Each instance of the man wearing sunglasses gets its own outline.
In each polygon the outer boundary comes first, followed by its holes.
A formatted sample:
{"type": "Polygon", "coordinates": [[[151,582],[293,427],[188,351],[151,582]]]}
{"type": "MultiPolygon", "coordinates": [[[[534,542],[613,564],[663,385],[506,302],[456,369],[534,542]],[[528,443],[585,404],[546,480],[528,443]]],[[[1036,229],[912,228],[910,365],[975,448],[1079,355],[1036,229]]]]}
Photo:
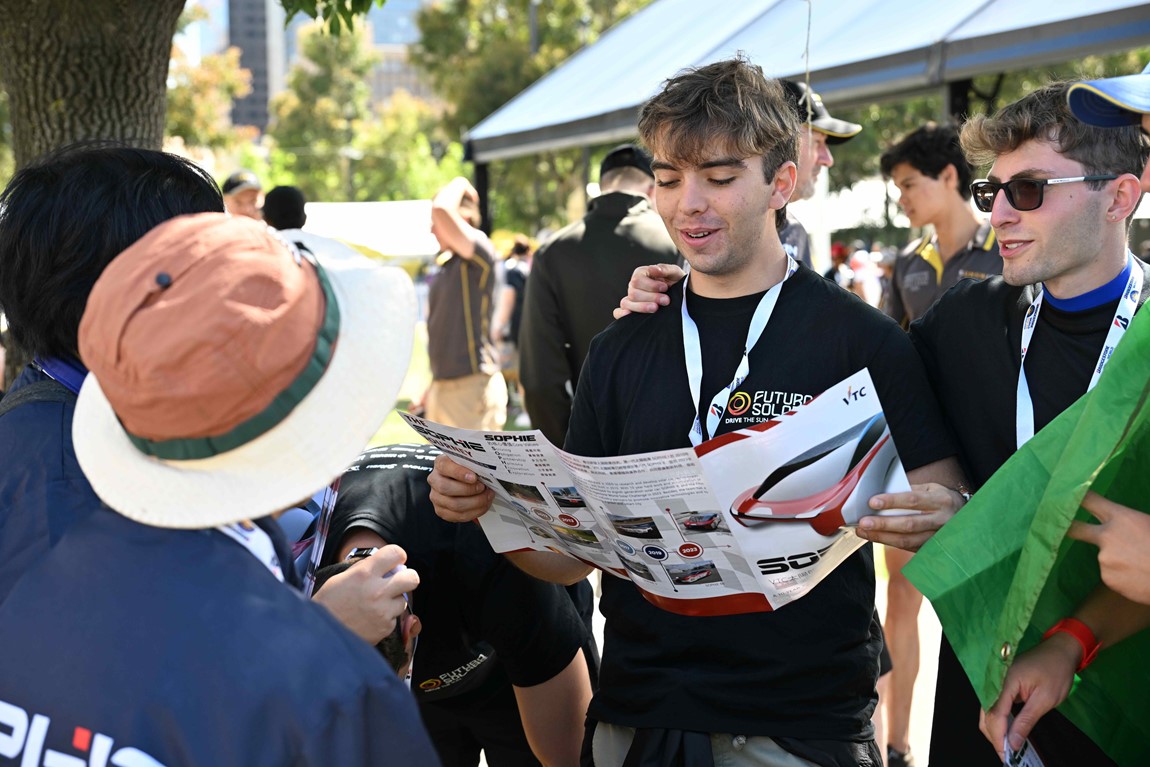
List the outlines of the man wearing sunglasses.
{"type": "MultiPolygon", "coordinates": [[[[1109,502],[1094,501],[1087,508],[1104,523],[1099,529],[1092,530],[1076,522],[1069,535],[1100,546],[1099,562],[1104,580],[1109,586],[1130,599],[1145,604],[1150,604],[1150,558],[1144,554],[1150,547],[1150,516],[1109,502]]],[[[1069,105],[1076,117],[1085,123],[1102,127],[1140,126],[1143,135],[1150,136],[1150,64],[1140,74],[1080,83],[1071,86],[1068,95],[1069,105]]],[[[1140,176],[1142,192],[1150,192],[1150,162],[1140,176]]]]}
{"type": "Polygon", "coordinates": [[[896,262],[883,308],[888,315],[905,326],[925,313],[943,293],[962,279],[970,278],[981,279],[1001,273],[1001,259],[991,225],[975,216],[969,205],[974,170],[964,156],[956,127],[929,123],[908,134],[881,155],[880,166],[884,178],[891,179],[900,192],[899,204],[913,227],[931,227],[929,234],[910,243],[896,262]]]}
{"type": "MultiPolygon", "coordinates": [[[[958,443],[967,476],[976,490],[1029,438],[1090,388],[1137,307],[1145,300],[1148,271],[1127,249],[1128,222],[1140,199],[1139,176],[1147,160],[1147,148],[1137,129],[1099,130],[1076,121],[1066,104],[1068,84],[1053,84],[1035,91],[991,117],[975,116],[962,130],[962,145],[976,166],[991,164],[987,179],[971,185],[976,206],[990,214],[1003,258],[1003,276],[960,283],[909,329],[958,443]]],[[[980,704],[945,638],[940,657],[930,756],[931,765],[996,765],[1002,762],[990,744],[976,735],[980,704]]],[[[1049,767],[1056,763],[1102,765],[1111,763],[1081,732],[1055,711],[1044,718],[1031,737],[1049,767]]],[[[1093,630],[1104,646],[1121,638],[1108,630],[1102,617],[1120,598],[1109,592],[1070,616],[1093,630]]],[[[915,518],[865,518],[859,534],[882,531],[887,535],[914,525],[915,518]]],[[[1063,628],[1042,644],[1062,651],[1077,664],[1084,654],[1073,633],[1063,628]]],[[[878,498],[872,507],[915,507],[914,498],[898,494],[878,498]]]]}
{"type": "MultiPolygon", "coordinates": [[[[985,716],[984,732],[997,749],[1009,730],[1012,749],[1019,747],[1037,721],[1066,698],[1076,673],[1087,665],[1098,650],[1150,624],[1150,608],[1118,605],[1078,630],[1085,640],[1080,649],[1064,639],[1062,649],[1045,641],[1017,658],[1006,676],[1001,697],[985,716]],[[1098,635],[1105,630],[1115,637],[1106,643],[1093,640],[1091,634],[1098,635]],[[1024,703],[1011,725],[1009,716],[1014,703],[1024,703]]],[[[1139,605],[1150,605],[1150,559],[1145,555],[1150,543],[1150,516],[1108,500],[1092,492],[1083,500],[1083,507],[1100,520],[1099,526],[1075,521],[1068,536],[1100,546],[1099,563],[1103,582],[1117,593],[1139,605]]],[[[1069,108],[1082,123],[1103,128],[1119,128],[1128,133],[1132,126],[1140,126],[1143,134],[1150,134],[1150,66],[1142,74],[1074,84],[1067,92],[1069,108]]],[[[1024,207],[1039,207],[1043,202],[1043,186],[1014,184],[1013,202],[1024,207]]],[[[1141,191],[1150,191],[1150,164],[1142,170],[1141,191]]],[[[983,191],[987,202],[994,203],[990,185],[983,191]]],[[[1079,614],[1092,610],[1090,601],[1079,608],[1079,614]]]]}

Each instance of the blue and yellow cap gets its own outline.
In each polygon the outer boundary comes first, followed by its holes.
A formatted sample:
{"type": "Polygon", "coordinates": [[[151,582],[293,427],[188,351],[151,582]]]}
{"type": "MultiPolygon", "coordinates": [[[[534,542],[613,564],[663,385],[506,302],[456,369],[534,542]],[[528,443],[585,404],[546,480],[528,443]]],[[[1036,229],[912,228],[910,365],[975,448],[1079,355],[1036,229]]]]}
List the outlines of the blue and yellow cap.
{"type": "Polygon", "coordinates": [[[1076,83],[1069,88],[1067,97],[1070,109],[1079,120],[1088,124],[1103,127],[1117,127],[1140,124],[1143,115],[1150,114],[1150,63],[1146,68],[1139,74],[1076,83]]]}

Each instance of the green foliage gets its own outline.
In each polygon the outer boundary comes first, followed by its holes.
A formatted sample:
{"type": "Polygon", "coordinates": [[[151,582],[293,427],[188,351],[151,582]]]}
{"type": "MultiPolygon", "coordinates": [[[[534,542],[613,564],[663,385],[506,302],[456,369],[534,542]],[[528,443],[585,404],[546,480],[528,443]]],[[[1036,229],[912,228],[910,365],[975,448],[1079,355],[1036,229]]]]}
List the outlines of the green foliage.
{"type": "MultiPolygon", "coordinates": [[[[238,129],[231,124],[230,111],[234,101],[251,93],[251,73],[240,66],[240,50],[232,46],[222,53],[203,55],[198,63],[192,63],[178,45],[173,45],[169,63],[165,136],[181,138],[185,148],[230,149],[255,137],[250,129],[238,129]]],[[[182,33],[190,24],[205,20],[210,16],[203,6],[190,3],[181,14],[177,23],[177,34],[182,33]]]]}
{"type": "Polygon", "coordinates": [[[943,105],[941,94],[911,98],[905,101],[874,104],[851,110],[832,110],[836,117],[863,125],[865,129],[848,142],[833,147],[834,165],[829,174],[830,186],[833,191],[850,187],[859,180],[877,175],[879,171],[878,161],[883,150],[899,140],[902,136],[929,121],[938,119],[943,105]]]}
{"type": "Polygon", "coordinates": [[[360,26],[340,35],[323,34],[321,27],[317,24],[302,28],[299,43],[301,61],[293,67],[287,78],[288,90],[273,99],[271,106],[273,120],[267,131],[278,155],[270,164],[292,170],[295,185],[300,187],[310,201],[341,201],[350,199],[348,169],[359,151],[355,144],[371,117],[369,76],[376,57],[371,51],[365,26],[360,26]]]}
{"type": "Polygon", "coordinates": [[[191,3],[184,8],[177,21],[176,36],[184,33],[191,24],[209,19],[210,15],[206,8],[201,5],[195,3],[191,3]]]}
{"type": "Polygon", "coordinates": [[[230,111],[234,101],[251,93],[251,76],[249,71],[240,67],[240,49],[232,47],[219,54],[204,55],[194,66],[178,48],[173,48],[168,80],[166,135],[181,137],[186,147],[205,147],[215,149],[228,149],[245,139],[253,138],[248,132],[234,127],[231,122],[230,111]]]}
{"type": "MultiPolygon", "coordinates": [[[[651,0],[548,0],[536,6],[537,51],[531,52],[531,0],[438,0],[422,8],[418,18],[422,40],[411,49],[411,60],[427,75],[436,93],[450,105],[444,119],[444,129],[454,136],[475,125],[585,45],[592,43],[609,27],[648,4],[651,0]]],[[[541,224],[556,226],[566,222],[567,198],[581,187],[581,150],[569,150],[492,164],[491,169],[491,211],[498,225],[532,232],[541,224]]]]}
{"type": "Polygon", "coordinates": [[[531,52],[530,0],[439,0],[423,8],[417,18],[422,38],[412,49],[411,60],[428,75],[437,94],[453,106],[449,118],[449,129],[473,126],[582,47],[593,42],[610,26],[648,4],[651,0],[549,0],[536,6],[538,52],[531,52]]]}
{"type": "Polygon", "coordinates": [[[298,12],[315,19],[322,20],[331,34],[339,36],[343,30],[354,31],[357,17],[367,13],[373,5],[383,6],[387,0],[280,0],[289,21],[298,12]]]}
{"type": "Polygon", "coordinates": [[[356,144],[363,157],[354,163],[355,176],[353,181],[356,200],[387,200],[428,199],[453,177],[467,174],[462,158],[463,150],[461,143],[449,141],[441,126],[440,111],[400,90],[393,96],[390,104],[379,112],[377,119],[366,125],[356,144]]]}
{"type": "Polygon", "coordinates": [[[460,142],[452,142],[442,127],[442,112],[402,91],[394,95],[389,105],[376,111],[370,103],[369,76],[376,57],[371,53],[366,28],[358,27],[338,36],[326,34],[318,24],[302,30],[300,45],[303,60],[288,76],[288,90],[273,102],[274,121],[268,132],[272,147],[267,159],[265,176],[271,184],[289,183],[301,188],[310,201],[369,201],[431,198],[437,189],[456,175],[465,175],[460,142]]]}

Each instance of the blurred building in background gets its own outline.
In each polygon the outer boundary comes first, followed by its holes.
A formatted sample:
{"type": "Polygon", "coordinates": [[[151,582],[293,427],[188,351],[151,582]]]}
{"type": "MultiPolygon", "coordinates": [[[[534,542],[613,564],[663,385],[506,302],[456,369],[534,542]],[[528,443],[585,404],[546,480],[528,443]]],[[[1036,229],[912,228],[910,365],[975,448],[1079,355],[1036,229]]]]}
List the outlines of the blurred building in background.
{"type": "MultiPolygon", "coordinates": [[[[252,93],[234,104],[232,115],[232,124],[256,126],[262,133],[268,125],[268,101],[286,88],[286,75],[298,59],[297,39],[300,28],[313,21],[299,13],[285,26],[286,15],[279,0],[195,0],[195,4],[203,8],[207,17],[188,26],[177,39],[181,48],[193,63],[203,55],[218,53],[233,45],[241,50],[241,65],[252,72],[252,93]]],[[[409,47],[419,41],[418,12],[429,0],[390,0],[382,7],[373,7],[365,17],[378,60],[371,76],[372,103],[386,105],[397,91],[401,90],[426,101],[435,100],[430,86],[408,60],[409,47]]]]}
{"type": "Polygon", "coordinates": [[[285,39],[285,12],[278,0],[228,0],[228,44],[241,50],[241,66],[251,71],[251,94],[233,103],[232,124],[256,126],[262,133],[268,125],[268,105],[270,98],[284,89],[287,66],[285,39]]]}

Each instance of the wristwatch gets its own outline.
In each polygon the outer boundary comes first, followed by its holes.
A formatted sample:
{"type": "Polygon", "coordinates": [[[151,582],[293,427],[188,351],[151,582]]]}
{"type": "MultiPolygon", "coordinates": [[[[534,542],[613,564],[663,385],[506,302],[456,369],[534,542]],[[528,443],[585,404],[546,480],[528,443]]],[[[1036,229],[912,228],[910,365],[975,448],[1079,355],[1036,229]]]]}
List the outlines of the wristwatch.
{"type": "Polygon", "coordinates": [[[370,557],[380,549],[377,547],[358,547],[352,549],[345,558],[345,561],[354,561],[360,559],[370,557]]]}

